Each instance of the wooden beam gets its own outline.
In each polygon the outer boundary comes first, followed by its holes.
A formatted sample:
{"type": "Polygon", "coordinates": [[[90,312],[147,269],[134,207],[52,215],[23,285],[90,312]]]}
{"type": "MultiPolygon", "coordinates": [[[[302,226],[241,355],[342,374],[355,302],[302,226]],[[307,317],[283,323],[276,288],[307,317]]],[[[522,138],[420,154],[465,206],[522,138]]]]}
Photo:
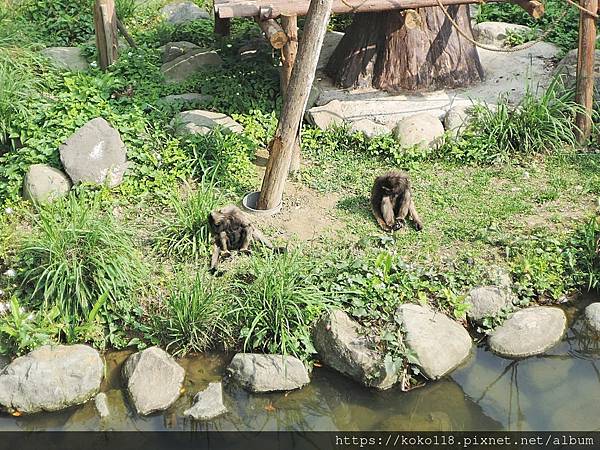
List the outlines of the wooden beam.
{"type": "Polygon", "coordinates": [[[318,60],[326,32],[331,12],[332,0],[311,0],[305,24],[303,30],[303,36],[299,46],[297,61],[293,69],[285,97],[279,122],[274,138],[270,145],[271,151],[262,185],[261,192],[258,202],[258,209],[272,209],[281,203],[294,149],[299,133],[310,90],[315,77],[318,60]]]}
{"type": "MultiPolygon", "coordinates": [[[[576,127],[580,144],[585,144],[590,137],[592,126],[594,83],[595,47],[597,31],[595,18],[584,11],[580,11],[578,59],[577,73],[576,102],[584,109],[576,117],[576,127]]],[[[581,7],[587,10],[596,12],[598,9],[598,0],[580,0],[581,7]]]]}
{"type": "Polygon", "coordinates": [[[215,34],[226,37],[230,35],[231,25],[231,18],[220,18],[215,8],[214,17],[214,30],[215,34]]]}
{"type": "MultiPolygon", "coordinates": [[[[215,1],[215,10],[216,16],[222,18],[245,17],[259,17],[263,19],[274,19],[280,16],[305,16],[308,8],[308,1],[278,0],[270,0],[265,2],[241,1],[215,1]]],[[[391,10],[414,9],[437,6],[437,0],[334,0],[332,12],[340,14],[347,13],[379,12],[391,10]]],[[[509,2],[518,5],[534,17],[541,17],[544,11],[543,5],[537,0],[487,0],[486,3],[500,3],[509,2]]],[[[441,0],[445,6],[460,4],[480,4],[481,0],[441,0]]]]}
{"type": "Polygon", "coordinates": [[[95,0],[94,9],[94,23],[96,38],[96,43],[99,59],[99,65],[102,70],[106,70],[111,65],[115,62],[118,57],[118,41],[117,20],[115,4],[115,0],[95,0]]]}
{"type": "MultiPolygon", "coordinates": [[[[286,96],[293,68],[295,64],[298,50],[298,28],[296,16],[282,16],[280,20],[283,29],[287,36],[288,40],[282,51],[281,91],[283,99],[286,96]]],[[[301,159],[301,155],[299,135],[293,150],[293,155],[291,160],[289,172],[294,173],[300,169],[301,159]]]]}
{"type": "Polygon", "coordinates": [[[256,20],[259,26],[269,42],[273,48],[277,49],[281,49],[286,45],[288,41],[288,37],[280,25],[273,19],[261,20],[257,18],[256,20]]]}

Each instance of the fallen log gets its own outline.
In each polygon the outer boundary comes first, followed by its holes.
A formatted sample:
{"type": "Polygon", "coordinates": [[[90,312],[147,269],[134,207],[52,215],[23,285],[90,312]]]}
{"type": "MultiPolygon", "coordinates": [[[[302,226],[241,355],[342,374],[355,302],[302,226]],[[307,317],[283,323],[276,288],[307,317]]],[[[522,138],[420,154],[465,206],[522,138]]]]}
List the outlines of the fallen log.
{"type": "Polygon", "coordinates": [[[261,20],[257,18],[256,20],[259,26],[269,42],[273,48],[278,49],[282,48],[286,45],[288,41],[288,37],[280,25],[273,19],[261,20]]]}

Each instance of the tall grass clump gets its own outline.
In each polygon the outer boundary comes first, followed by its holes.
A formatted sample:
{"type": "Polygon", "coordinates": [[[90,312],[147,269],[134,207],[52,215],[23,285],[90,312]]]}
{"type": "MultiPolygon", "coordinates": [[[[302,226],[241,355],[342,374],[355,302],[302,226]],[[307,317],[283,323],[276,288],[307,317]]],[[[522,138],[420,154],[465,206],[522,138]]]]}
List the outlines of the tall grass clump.
{"type": "Polygon", "coordinates": [[[190,257],[196,259],[202,258],[206,255],[210,234],[208,222],[208,214],[219,205],[221,198],[211,178],[205,176],[195,190],[184,196],[173,194],[169,203],[173,209],[174,215],[161,220],[161,227],[155,240],[155,248],[168,256],[181,257],[190,257]]]}
{"type": "Polygon", "coordinates": [[[229,296],[207,276],[197,274],[192,280],[187,276],[179,276],[173,284],[161,310],[157,317],[157,326],[163,342],[167,342],[167,349],[175,354],[184,355],[190,352],[200,352],[213,348],[220,343],[226,348],[232,341],[231,328],[228,315],[231,308],[231,301],[229,296]]]}
{"type": "Polygon", "coordinates": [[[600,217],[596,216],[588,220],[576,233],[574,240],[575,247],[579,249],[578,254],[578,265],[582,276],[585,290],[600,290],[600,217]]]}
{"type": "Polygon", "coordinates": [[[492,107],[485,105],[475,105],[472,120],[463,139],[472,140],[474,144],[486,149],[488,154],[495,155],[523,155],[561,150],[567,147],[572,147],[577,145],[574,127],[574,118],[580,107],[575,103],[572,92],[564,89],[560,78],[555,78],[544,92],[540,95],[528,88],[522,100],[517,105],[510,105],[507,97],[502,97],[496,106],[492,107]]]}
{"type": "Polygon", "coordinates": [[[327,302],[322,291],[318,290],[314,283],[314,275],[311,271],[310,264],[297,253],[278,255],[268,252],[256,255],[252,258],[246,276],[233,283],[237,293],[237,306],[233,313],[233,320],[240,328],[240,336],[245,351],[259,351],[274,354],[290,354],[306,360],[315,352],[311,340],[311,326],[327,306],[327,302]]]}
{"type": "Polygon", "coordinates": [[[112,215],[103,212],[99,200],[78,198],[73,194],[66,198],[58,200],[48,205],[37,207],[37,215],[33,219],[33,229],[23,240],[19,253],[20,259],[25,268],[22,277],[24,288],[31,290],[31,296],[46,308],[57,305],[66,322],[73,326],[87,321],[100,300],[106,295],[107,303],[128,299],[142,284],[146,271],[143,261],[130,232],[117,222],[112,215]]]}

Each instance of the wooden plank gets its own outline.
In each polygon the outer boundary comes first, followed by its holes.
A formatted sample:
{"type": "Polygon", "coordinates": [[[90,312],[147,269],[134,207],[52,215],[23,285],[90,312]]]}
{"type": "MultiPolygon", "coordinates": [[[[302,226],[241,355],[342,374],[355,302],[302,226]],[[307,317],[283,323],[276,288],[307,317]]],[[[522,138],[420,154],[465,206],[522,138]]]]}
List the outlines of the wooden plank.
{"type": "MultiPolygon", "coordinates": [[[[592,120],[594,85],[595,45],[597,32],[595,18],[581,10],[580,15],[579,40],[577,74],[576,101],[585,110],[577,114],[575,123],[577,128],[579,144],[585,144],[590,136],[592,128],[592,120]]],[[[592,11],[598,11],[598,0],[580,0],[580,5],[585,9],[592,11]]]]}
{"type": "Polygon", "coordinates": [[[309,94],[314,79],[318,61],[330,17],[333,0],[311,0],[305,24],[303,30],[303,36],[299,46],[298,55],[285,96],[281,114],[275,136],[270,145],[270,155],[267,165],[258,202],[258,209],[272,209],[281,203],[284,189],[290,166],[295,144],[297,140],[309,94]]]}
{"type": "Polygon", "coordinates": [[[215,34],[226,37],[230,35],[231,25],[231,18],[220,18],[215,8],[214,17],[214,30],[215,34]]]}
{"type": "Polygon", "coordinates": [[[96,0],[94,6],[94,23],[96,38],[96,42],[99,58],[99,65],[102,70],[106,70],[111,65],[115,62],[118,57],[118,41],[117,20],[115,4],[115,0],[96,0]]]}
{"type": "MultiPolygon", "coordinates": [[[[259,17],[263,19],[274,19],[280,16],[305,16],[308,9],[308,1],[278,0],[269,0],[267,1],[237,1],[231,2],[215,1],[215,14],[221,18],[246,17],[259,17]]],[[[414,9],[437,6],[437,0],[334,0],[332,12],[337,13],[347,13],[378,12],[391,10],[414,9]]],[[[521,7],[534,17],[539,18],[544,12],[544,6],[537,0],[487,0],[487,3],[499,3],[508,2],[513,3],[521,7]]],[[[447,6],[459,4],[479,4],[481,0],[443,0],[442,3],[447,6]]]]}

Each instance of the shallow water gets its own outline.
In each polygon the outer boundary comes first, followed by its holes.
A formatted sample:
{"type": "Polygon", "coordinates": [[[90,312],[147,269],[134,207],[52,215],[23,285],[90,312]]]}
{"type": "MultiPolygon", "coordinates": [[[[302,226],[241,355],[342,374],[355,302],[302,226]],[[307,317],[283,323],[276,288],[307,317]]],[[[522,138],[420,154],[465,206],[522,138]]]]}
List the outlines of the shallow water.
{"type": "Polygon", "coordinates": [[[482,346],[477,348],[468,362],[446,379],[406,393],[397,388],[382,393],[367,389],[328,369],[318,368],[313,372],[311,384],[301,390],[283,394],[252,395],[233,385],[224,388],[225,401],[230,411],[227,415],[205,423],[194,423],[182,417],[182,412],[188,408],[195,393],[212,381],[219,381],[231,357],[223,355],[204,355],[179,361],[187,371],[185,393],[171,409],[164,413],[146,417],[138,417],[127,404],[119,383],[119,367],[129,352],[117,352],[106,355],[108,370],[102,389],[108,396],[111,416],[103,421],[97,416],[93,402],[64,412],[16,418],[0,414],[0,431],[15,430],[222,430],[416,430],[449,431],[472,430],[600,430],[600,344],[585,333],[577,311],[571,307],[568,311],[571,327],[563,342],[545,355],[518,361],[506,360],[493,355],[482,346]]]}

